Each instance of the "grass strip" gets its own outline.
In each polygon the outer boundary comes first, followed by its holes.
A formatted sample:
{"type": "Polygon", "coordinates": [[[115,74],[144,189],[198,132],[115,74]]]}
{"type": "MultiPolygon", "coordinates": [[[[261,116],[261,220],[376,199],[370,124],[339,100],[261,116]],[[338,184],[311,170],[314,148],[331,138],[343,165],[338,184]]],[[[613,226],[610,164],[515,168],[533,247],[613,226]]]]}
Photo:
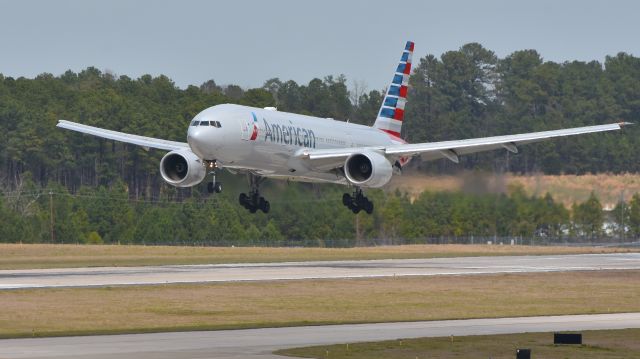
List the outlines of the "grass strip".
{"type": "Polygon", "coordinates": [[[91,288],[25,289],[0,291],[0,337],[17,337],[154,332],[188,330],[203,330],[310,325],[480,318],[624,312],[640,312],[640,271],[622,271],[510,274],[467,276],[408,277],[368,279],[188,284],[91,288]]]}
{"type": "Polygon", "coordinates": [[[531,358],[562,359],[570,358],[593,359],[615,359],[640,358],[640,329],[626,329],[622,330],[583,331],[583,345],[553,345],[553,333],[534,333],[480,336],[450,337],[408,339],[388,341],[344,344],[278,350],[276,354],[295,357],[331,359],[374,359],[381,358],[390,359],[423,358],[454,359],[482,358],[503,359],[515,359],[517,349],[531,349],[531,358]]]}
{"type": "Polygon", "coordinates": [[[354,260],[427,258],[473,256],[528,255],[609,253],[620,253],[638,251],[638,249],[622,248],[569,247],[489,245],[415,245],[345,248],[219,247],[142,246],[134,245],[84,245],[28,244],[0,244],[0,269],[64,268],[79,267],[168,265],[187,264],[259,263],[268,262],[354,260]]]}

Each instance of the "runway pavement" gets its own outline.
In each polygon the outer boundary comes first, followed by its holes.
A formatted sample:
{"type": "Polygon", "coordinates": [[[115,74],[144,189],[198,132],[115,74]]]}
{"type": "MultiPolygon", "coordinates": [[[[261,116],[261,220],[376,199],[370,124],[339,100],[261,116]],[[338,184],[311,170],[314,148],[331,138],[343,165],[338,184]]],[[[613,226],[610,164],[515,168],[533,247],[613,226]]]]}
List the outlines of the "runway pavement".
{"type": "Polygon", "coordinates": [[[111,267],[21,270],[0,270],[0,289],[63,287],[74,287],[184,283],[318,279],[354,278],[406,276],[459,275],[538,272],[607,270],[640,269],[640,253],[623,253],[617,254],[557,255],[525,256],[469,257],[424,259],[345,261],[241,264],[155,266],[139,267],[111,267]]]}
{"type": "Polygon", "coordinates": [[[271,354],[274,350],[293,347],[367,341],[390,340],[404,338],[500,334],[531,332],[640,328],[640,313],[584,315],[514,318],[437,321],[300,327],[198,332],[183,332],[148,334],[29,339],[0,340],[0,358],[8,359],[27,358],[76,358],[99,359],[115,358],[124,359],[196,359],[210,358],[235,359],[244,358],[251,359],[284,358],[271,354]]]}

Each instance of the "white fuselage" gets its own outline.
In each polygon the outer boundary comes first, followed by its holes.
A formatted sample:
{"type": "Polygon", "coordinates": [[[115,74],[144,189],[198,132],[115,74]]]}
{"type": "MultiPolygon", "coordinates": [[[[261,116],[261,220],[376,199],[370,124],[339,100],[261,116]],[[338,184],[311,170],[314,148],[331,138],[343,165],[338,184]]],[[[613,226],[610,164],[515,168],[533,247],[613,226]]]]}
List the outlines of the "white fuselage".
{"type": "Polygon", "coordinates": [[[385,146],[404,142],[376,128],[329,119],[238,105],[225,104],[211,107],[195,116],[189,127],[187,141],[192,151],[203,160],[215,161],[220,165],[229,169],[238,169],[249,170],[266,177],[282,177],[300,181],[324,181],[344,183],[344,177],[333,173],[314,171],[306,167],[303,161],[296,154],[307,149],[336,149],[354,147],[385,146]],[[207,125],[199,125],[204,121],[207,125]]]}

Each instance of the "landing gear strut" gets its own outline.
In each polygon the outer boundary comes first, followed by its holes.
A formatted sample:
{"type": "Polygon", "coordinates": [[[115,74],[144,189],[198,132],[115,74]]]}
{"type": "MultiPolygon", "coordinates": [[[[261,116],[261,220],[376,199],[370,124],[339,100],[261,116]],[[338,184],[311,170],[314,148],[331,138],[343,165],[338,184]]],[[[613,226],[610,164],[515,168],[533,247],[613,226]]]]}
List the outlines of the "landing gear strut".
{"type": "Polygon", "coordinates": [[[259,186],[266,178],[258,176],[250,173],[248,176],[249,182],[251,189],[249,193],[241,193],[239,196],[239,203],[244,207],[251,213],[256,213],[259,209],[264,213],[268,213],[270,209],[270,203],[265,198],[260,196],[259,190],[259,186]]]}
{"type": "Polygon", "coordinates": [[[222,183],[216,181],[216,170],[218,166],[215,160],[213,161],[208,161],[206,164],[207,168],[209,169],[209,173],[212,177],[212,181],[208,183],[207,187],[208,193],[221,193],[222,191],[222,183]]]}
{"type": "Polygon", "coordinates": [[[344,193],[342,199],[343,205],[350,209],[354,214],[356,214],[363,210],[368,214],[370,214],[373,212],[374,206],[372,202],[365,196],[360,188],[357,187],[352,195],[348,193],[344,193]]]}

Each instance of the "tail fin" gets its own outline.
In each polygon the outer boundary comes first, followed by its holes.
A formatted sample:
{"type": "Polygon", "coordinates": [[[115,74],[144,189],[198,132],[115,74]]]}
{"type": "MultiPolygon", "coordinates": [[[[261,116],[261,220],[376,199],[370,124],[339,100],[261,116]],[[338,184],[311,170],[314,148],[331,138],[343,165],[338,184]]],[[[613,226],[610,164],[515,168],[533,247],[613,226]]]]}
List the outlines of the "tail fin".
{"type": "Polygon", "coordinates": [[[408,40],[395,73],[392,81],[383,100],[383,102],[373,127],[381,130],[399,138],[404,115],[404,108],[406,103],[407,89],[409,78],[411,71],[411,60],[414,48],[414,43],[408,40]]]}

